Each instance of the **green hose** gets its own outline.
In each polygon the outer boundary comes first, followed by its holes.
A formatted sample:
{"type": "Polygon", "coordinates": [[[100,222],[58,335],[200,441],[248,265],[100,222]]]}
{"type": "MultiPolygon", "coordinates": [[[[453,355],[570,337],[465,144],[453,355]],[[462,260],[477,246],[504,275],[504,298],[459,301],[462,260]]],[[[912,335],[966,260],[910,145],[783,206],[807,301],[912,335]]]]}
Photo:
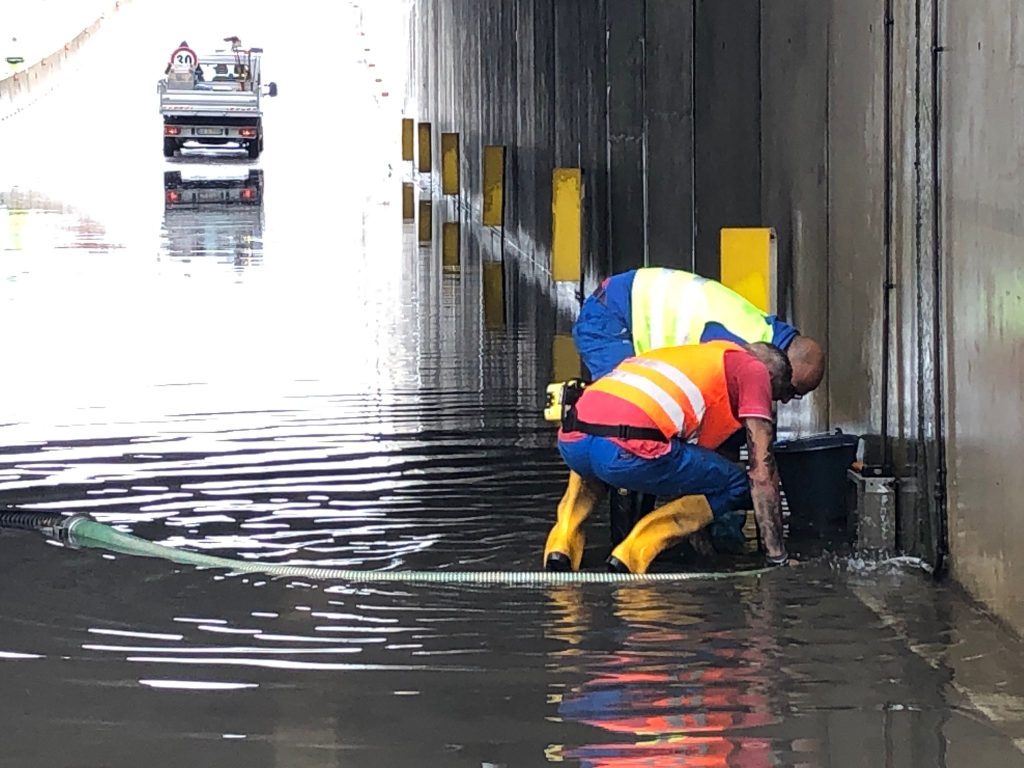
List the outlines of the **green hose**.
{"type": "Polygon", "coordinates": [[[202,568],[218,568],[236,572],[322,581],[326,580],[365,583],[375,582],[531,585],[548,585],[594,583],[610,584],[648,582],[670,582],[714,580],[763,574],[771,569],[763,568],[725,572],[692,572],[629,574],[593,571],[567,572],[532,571],[366,570],[283,565],[218,557],[154,543],[120,531],[84,516],[76,516],[67,519],[64,531],[65,540],[72,545],[106,550],[136,556],[151,557],[202,568]]]}

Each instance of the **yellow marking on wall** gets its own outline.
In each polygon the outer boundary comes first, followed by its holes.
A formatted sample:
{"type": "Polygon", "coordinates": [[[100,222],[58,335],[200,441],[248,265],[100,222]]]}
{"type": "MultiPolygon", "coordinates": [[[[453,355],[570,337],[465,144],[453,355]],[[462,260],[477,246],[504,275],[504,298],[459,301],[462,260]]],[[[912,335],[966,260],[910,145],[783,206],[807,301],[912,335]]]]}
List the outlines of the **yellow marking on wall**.
{"type": "Polygon", "coordinates": [[[722,228],[720,250],[720,282],[745,298],[767,314],[775,314],[777,310],[777,243],[775,231],[771,228],[722,228]]]}
{"type": "Polygon", "coordinates": [[[402,218],[405,220],[411,220],[415,218],[415,210],[414,185],[409,182],[403,182],[402,187],[402,218]]]}
{"type": "Polygon", "coordinates": [[[504,271],[502,262],[483,262],[483,295],[485,324],[488,329],[503,329],[505,325],[504,284],[504,271]]]}
{"type": "Polygon", "coordinates": [[[419,204],[418,229],[418,236],[419,242],[428,244],[432,242],[432,200],[420,200],[419,204]]]}
{"type": "Polygon", "coordinates": [[[418,170],[422,173],[430,173],[432,170],[432,135],[430,123],[420,123],[418,127],[418,170]]]}
{"type": "Polygon", "coordinates": [[[552,343],[552,366],[553,376],[552,380],[557,382],[579,377],[581,373],[581,365],[580,358],[571,334],[555,334],[552,343]]]}
{"type": "Polygon", "coordinates": [[[484,147],[483,162],[483,226],[504,226],[504,183],[505,147],[498,145],[489,145],[484,147]]]}
{"type": "Polygon", "coordinates": [[[459,194],[460,186],[459,133],[442,133],[441,137],[442,167],[442,193],[446,195],[454,195],[459,194]]]}
{"type": "Polygon", "coordinates": [[[24,231],[28,213],[27,209],[8,208],[6,217],[8,234],[6,238],[7,242],[1,250],[23,250],[24,242],[24,231]]]}
{"type": "Polygon", "coordinates": [[[414,119],[402,119],[402,161],[414,161],[414,119]]]}
{"type": "Polygon", "coordinates": [[[581,278],[582,174],[580,168],[556,168],[553,173],[552,192],[552,274],[555,281],[579,282],[581,278]]]}
{"type": "Polygon", "coordinates": [[[445,222],[442,227],[442,265],[446,268],[453,268],[457,269],[460,265],[460,227],[458,222],[445,222]]]}

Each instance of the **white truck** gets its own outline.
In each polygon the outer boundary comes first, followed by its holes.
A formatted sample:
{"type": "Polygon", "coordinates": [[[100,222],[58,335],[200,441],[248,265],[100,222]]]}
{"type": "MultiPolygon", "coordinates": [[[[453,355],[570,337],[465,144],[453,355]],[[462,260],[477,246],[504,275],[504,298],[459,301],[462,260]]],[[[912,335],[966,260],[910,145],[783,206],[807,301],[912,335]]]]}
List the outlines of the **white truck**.
{"type": "Polygon", "coordinates": [[[158,87],[163,125],[163,155],[169,158],[182,148],[222,147],[244,149],[250,158],[258,158],[264,145],[261,97],[277,95],[277,84],[272,82],[263,87],[261,79],[261,48],[243,48],[237,36],[224,39],[231,44],[230,50],[221,50],[199,56],[183,41],[173,53],[158,87]]]}

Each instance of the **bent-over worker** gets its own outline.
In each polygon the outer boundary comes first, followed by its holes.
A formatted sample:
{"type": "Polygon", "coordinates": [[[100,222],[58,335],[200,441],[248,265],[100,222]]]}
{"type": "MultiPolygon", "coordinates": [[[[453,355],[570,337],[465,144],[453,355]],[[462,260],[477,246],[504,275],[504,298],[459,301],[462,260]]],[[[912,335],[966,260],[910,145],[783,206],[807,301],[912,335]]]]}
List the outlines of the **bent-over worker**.
{"type": "MultiPolygon", "coordinates": [[[[582,361],[593,379],[599,379],[628,357],[655,349],[716,340],[727,340],[742,344],[767,341],[787,353],[793,371],[794,397],[799,398],[817,388],[823,377],[825,358],[821,345],[773,315],[768,315],[740,295],[718,282],[681,270],[651,267],[628,271],[608,277],[584,303],[573,329],[573,337],[582,361]]],[[[625,536],[638,516],[650,510],[654,500],[612,490],[612,544],[625,536]]],[[[742,517],[733,516],[716,521],[710,529],[716,548],[732,551],[742,544],[742,517]]],[[[724,447],[736,457],[744,436],[740,433],[724,447]]]]}
{"type": "Polygon", "coordinates": [[[772,400],[787,402],[795,393],[789,361],[780,349],[762,342],[743,347],[727,341],[658,349],[627,359],[586,389],[567,414],[559,434],[558,448],[571,470],[569,486],[558,507],[557,520],[548,537],[544,555],[545,567],[550,570],[578,570],[584,548],[583,524],[608,486],[655,496],[665,502],[640,519],[614,549],[607,563],[613,569],[643,574],[658,553],[733,510],[749,509],[751,501],[769,564],[782,564],[788,559],[782,536],[779,483],[771,448],[774,435],[772,400]],[[714,450],[741,428],[745,430],[750,459],[747,472],[714,450]]]}

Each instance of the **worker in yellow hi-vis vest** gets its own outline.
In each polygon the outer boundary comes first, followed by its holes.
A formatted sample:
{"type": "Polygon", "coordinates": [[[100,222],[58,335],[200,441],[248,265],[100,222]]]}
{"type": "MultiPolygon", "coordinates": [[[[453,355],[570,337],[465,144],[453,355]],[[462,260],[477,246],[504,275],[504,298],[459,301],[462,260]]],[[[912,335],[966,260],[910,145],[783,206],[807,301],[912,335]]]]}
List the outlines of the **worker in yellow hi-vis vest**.
{"type": "Polygon", "coordinates": [[[774,315],[767,315],[741,296],[720,283],[685,271],[660,268],[643,268],[608,277],[584,303],[573,329],[573,336],[582,359],[593,379],[600,378],[626,358],[654,349],[718,340],[742,343],[767,342],[785,351],[793,369],[793,385],[800,396],[819,386],[824,370],[824,355],[820,345],[774,315]]]}
{"type": "MultiPolygon", "coordinates": [[[[793,399],[798,399],[817,388],[824,374],[825,356],[820,344],[773,315],[769,315],[721,283],[686,271],[652,267],[628,271],[609,277],[585,300],[572,332],[580,357],[593,381],[606,375],[624,360],[652,350],[711,341],[729,341],[742,344],[765,342],[784,350],[792,368],[793,399]]],[[[652,509],[654,498],[612,492],[612,544],[616,543],[629,533],[634,522],[652,509]]],[[[730,550],[742,545],[742,518],[738,514],[733,521],[717,520],[710,530],[717,548],[730,550]]],[[[568,390],[554,395],[560,407],[568,407],[573,396],[568,390]]],[[[737,450],[740,441],[731,440],[723,447],[737,450]]],[[[555,420],[561,415],[550,408],[547,417],[555,420]]]]}

